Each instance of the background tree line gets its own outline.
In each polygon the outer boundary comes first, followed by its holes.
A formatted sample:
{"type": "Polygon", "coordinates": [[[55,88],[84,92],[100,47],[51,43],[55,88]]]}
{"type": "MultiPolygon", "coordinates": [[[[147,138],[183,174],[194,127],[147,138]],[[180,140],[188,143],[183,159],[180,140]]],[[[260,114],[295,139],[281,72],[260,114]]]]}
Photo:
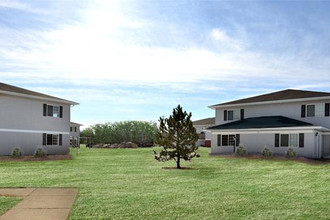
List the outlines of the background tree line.
{"type": "MultiPolygon", "coordinates": [[[[155,138],[158,130],[157,123],[155,122],[133,121],[125,121],[121,122],[117,122],[111,123],[110,122],[102,124],[97,124],[89,127],[85,129],[81,132],[81,137],[91,137],[91,142],[94,144],[102,143],[107,144],[112,144],[126,142],[132,142],[137,144],[141,146],[147,146],[152,144],[155,142],[155,138]]],[[[82,143],[86,143],[84,139],[82,139],[82,143]]]]}

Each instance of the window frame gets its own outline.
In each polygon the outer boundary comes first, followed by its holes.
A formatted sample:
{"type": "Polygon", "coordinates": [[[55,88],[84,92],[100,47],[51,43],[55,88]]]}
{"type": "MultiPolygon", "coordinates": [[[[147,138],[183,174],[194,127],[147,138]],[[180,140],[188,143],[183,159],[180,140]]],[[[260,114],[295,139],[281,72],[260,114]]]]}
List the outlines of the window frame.
{"type": "Polygon", "coordinates": [[[47,103],[46,112],[46,116],[48,117],[61,118],[61,106],[59,105],[48,105],[47,103]]]}
{"type": "Polygon", "coordinates": [[[54,117],[59,118],[60,116],[60,106],[53,106],[53,116],[51,117],[54,117]]]}
{"type": "Polygon", "coordinates": [[[241,117],[240,112],[242,110],[238,109],[228,109],[227,112],[227,121],[231,121],[240,120],[240,115],[241,117]],[[229,118],[229,112],[232,112],[232,119],[229,118]],[[236,114],[234,113],[237,112],[236,114]],[[235,117],[236,116],[238,117],[235,117]]]}
{"type": "Polygon", "coordinates": [[[221,138],[220,141],[221,145],[216,144],[219,146],[217,147],[222,147],[222,146],[226,147],[230,147],[235,146],[237,140],[235,140],[237,135],[238,134],[221,134],[221,138]],[[222,137],[226,137],[225,140],[226,140],[226,144],[224,144],[224,138],[222,137]]]}
{"type": "Polygon", "coordinates": [[[306,117],[310,118],[317,117],[325,117],[325,103],[315,103],[313,104],[306,104],[306,117]],[[308,108],[312,106],[314,106],[314,110],[313,115],[309,115],[308,112],[309,114],[308,108]]]}
{"type": "Polygon", "coordinates": [[[49,146],[59,146],[59,134],[46,134],[46,145],[49,146]]]}
{"type": "Polygon", "coordinates": [[[280,133],[279,136],[279,147],[285,147],[289,148],[287,147],[299,148],[299,133],[280,133]],[[285,135],[286,135],[288,139],[287,142],[287,146],[282,144],[282,136],[285,135]],[[295,137],[296,141],[295,139],[294,142],[297,144],[293,145],[291,143],[293,142],[292,138],[295,137]]]}
{"type": "Polygon", "coordinates": [[[306,117],[315,117],[316,108],[315,104],[307,104],[306,107],[306,117]],[[314,109],[312,110],[314,110],[313,115],[309,115],[308,107],[312,107],[313,105],[314,109]]]}
{"type": "Polygon", "coordinates": [[[283,147],[289,147],[289,141],[290,143],[289,138],[289,134],[280,134],[280,146],[283,147]],[[287,145],[283,145],[283,139],[282,138],[283,136],[287,136],[287,141],[286,139],[287,145]]]}

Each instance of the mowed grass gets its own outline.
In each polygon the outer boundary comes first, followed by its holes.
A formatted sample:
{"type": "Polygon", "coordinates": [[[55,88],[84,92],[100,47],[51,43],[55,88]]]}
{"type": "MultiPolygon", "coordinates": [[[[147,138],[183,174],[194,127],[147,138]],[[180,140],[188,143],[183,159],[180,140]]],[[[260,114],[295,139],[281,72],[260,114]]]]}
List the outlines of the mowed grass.
{"type": "Polygon", "coordinates": [[[79,194],[71,214],[71,219],[200,219],[330,219],[330,164],[320,165],[312,165],[291,161],[252,159],[239,159],[216,157],[209,157],[209,149],[205,148],[198,149],[201,156],[183,164],[193,169],[187,170],[177,170],[161,169],[165,166],[175,166],[174,161],[163,163],[153,159],[152,148],[136,149],[91,149],[82,148],[78,156],[78,150],[73,150],[72,154],[77,156],[72,160],[36,162],[0,162],[0,187],[75,187],[79,188],[79,194]]]}
{"type": "Polygon", "coordinates": [[[19,202],[21,201],[21,198],[11,197],[4,197],[0,196],[0,216],[6,212],[8,210],[14,206],[19,202]]]}

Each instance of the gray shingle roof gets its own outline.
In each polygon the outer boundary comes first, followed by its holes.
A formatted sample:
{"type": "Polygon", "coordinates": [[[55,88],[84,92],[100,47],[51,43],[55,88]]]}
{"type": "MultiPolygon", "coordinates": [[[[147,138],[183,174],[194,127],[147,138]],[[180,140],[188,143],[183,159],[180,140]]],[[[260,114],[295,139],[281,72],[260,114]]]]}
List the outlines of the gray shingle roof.
{"type": "Polygon", "coordinates": [[[25,89],[17,87],[3,83],[0,82],[0,91],[11,92],[16,93],[33,96],[48,99],[52,99],[61,102],[68,102],[74,104],[79,104],[75,102],[63,99],[48,95],[40,93],[25,89]]]}
{"type": "Polygon", "coordinates": [[[260,95],[248,98],[231,101],[210,106],[211,107],[226,105],[242,104],[249,103],[259,102],[274,101],[283,100],[298,99],[307,98],[326,97],[330,97],[330,93],[326,92],[322,92],[308,91],[301,90],[287,89],[288,90],[284,90],[276,92],[260,95]]]}
{"type": "Polygon", "coordinates": [[[207,118],[194,121],[193,120],[193,125],[211,125],[215,124],[215,117],[211,117],[213,118],[207,118]]]}
{"type": "Polygon", "coordinates": [[[239,129],[248,129],[269,128],[290,127],[312,126],[314,126],[312,124],[305,122],[297,120],[282,116],[265,116],[263,117],[259,117],[249,118],[242,120],[231,122],[225,124],[209,127],[208,129],[214,130],[239,129]]]}

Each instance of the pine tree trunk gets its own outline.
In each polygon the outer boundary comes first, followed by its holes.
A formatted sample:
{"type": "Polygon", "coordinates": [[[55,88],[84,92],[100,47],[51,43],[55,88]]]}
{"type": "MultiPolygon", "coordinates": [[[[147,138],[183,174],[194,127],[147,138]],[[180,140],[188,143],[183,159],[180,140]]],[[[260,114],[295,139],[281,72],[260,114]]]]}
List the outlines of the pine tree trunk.
{"type": "Polygon", "coordinates": [[[177,160],[177,169],[181,169],[180,162],[180,155],[177,160]]]}

